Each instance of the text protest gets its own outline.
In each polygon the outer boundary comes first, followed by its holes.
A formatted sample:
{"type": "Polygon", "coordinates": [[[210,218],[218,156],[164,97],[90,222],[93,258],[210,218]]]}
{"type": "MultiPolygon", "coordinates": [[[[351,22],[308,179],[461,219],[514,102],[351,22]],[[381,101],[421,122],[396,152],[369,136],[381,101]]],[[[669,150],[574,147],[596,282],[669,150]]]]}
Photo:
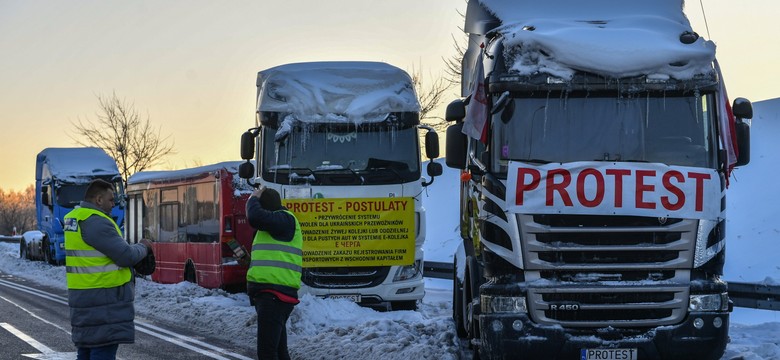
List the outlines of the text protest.
{"type": "Polygon", "coordinates": [[[519,213],[610,215],[614,214],[715,220],[721,216],[721,180],[719,174],[713,169],[687,167],[650,163],[630,163],[596,162],[552,163],[539,166],[510,161],[507,182],[507,211],[519,213]]]}

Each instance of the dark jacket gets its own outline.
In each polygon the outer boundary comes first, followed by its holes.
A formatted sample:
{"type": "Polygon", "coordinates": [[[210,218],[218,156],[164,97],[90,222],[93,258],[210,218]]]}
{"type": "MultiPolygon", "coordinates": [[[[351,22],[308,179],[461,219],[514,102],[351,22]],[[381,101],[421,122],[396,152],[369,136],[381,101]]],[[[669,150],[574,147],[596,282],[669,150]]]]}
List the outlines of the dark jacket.
{"type": "MultiPolygon", "coordinates": [[[[132,280],[125,284],[114,288],[90,289],[68,289],[68,299],[72,329],[72,340],[77,347],[95,347],[116,344],[134,342],[134,284],[132,280]]],[[[84,242],[107,256],[116,264],[121,267],[131,267],[146,257],[147,249],[143,244],[129,244],[118,234],[112,221],[102,217],[93,215],[79,224],[84,242]]],[[[101,211],[98,207],[91,203],[83,201],[80,206],[101,211]]]]}
{"type": "MultiPolygon", "coordinates": [[[[287,242],[291,241],[295,235],[296,223],[295,217],[285,211],[271,211],[267,210],[262,207],[258,198],[253,196],[248,199],[246,207],[247,220],[251,226],[257,230],[267,231],[275,240],[287,242]]],[[[297,299],[298,297],[297,289],[281,285],[262,283],[247,281],[247,293],[250,299],[253,299],[264,290],[274,290],[297,299]]]]}

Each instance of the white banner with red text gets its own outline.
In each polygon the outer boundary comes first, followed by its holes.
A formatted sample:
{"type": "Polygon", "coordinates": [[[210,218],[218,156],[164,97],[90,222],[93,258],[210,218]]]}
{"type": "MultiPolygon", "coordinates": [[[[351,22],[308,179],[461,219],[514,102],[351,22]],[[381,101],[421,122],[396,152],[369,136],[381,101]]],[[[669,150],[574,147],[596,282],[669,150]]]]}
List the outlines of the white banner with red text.
{"type": "Polygon", "coordinates": [[[721,188],[719,173],[713,169],[688,167],[651,163],[591,162],[553,163],[537,166],[521,162],[509,161],[506,197],[506,210],[513,213],[545,214],[622,215],[717,220],[721,214],[721,188]]]}

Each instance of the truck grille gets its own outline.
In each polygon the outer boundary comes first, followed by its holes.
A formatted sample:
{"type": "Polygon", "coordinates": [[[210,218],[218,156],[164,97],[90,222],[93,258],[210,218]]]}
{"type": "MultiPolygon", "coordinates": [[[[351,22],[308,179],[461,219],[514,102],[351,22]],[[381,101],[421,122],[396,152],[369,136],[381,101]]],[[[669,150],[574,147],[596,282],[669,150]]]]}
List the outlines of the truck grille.
{"type": "Polygon", "coordinates": [[[696,220],[625,216],[551,215],[517,215],[524,243],[523,252],[528,287],[528,300],[530,315],[537,323],[573,327],[647,327],[679,323],[686,314],[689,292],[689,281],[698,224],[696,220]]]}
{"type": "Polygon", "coordinates": [[[332,268],[305,268],[302,275],[302,282],[310,287],[317,288],[340,289],[365,288],[379,285],[386,279],[389,272],[390,267],[361,267],[339,268],[336,267],[332,268]]]}

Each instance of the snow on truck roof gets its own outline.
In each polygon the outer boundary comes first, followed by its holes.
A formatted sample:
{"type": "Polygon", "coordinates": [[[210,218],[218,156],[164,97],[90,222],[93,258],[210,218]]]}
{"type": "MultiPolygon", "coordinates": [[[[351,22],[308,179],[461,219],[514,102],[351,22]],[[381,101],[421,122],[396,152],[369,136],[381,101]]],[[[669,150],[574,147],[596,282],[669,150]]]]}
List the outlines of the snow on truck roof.
{"type": "Polygon", "coordinates": [[[504,55],[508,59],[507,68],[524,76],[541,72],[569,80],[576,70],[617,78],[644,75],[660,79],[674,78],[687,81],[698,74],[712,73],[712,62],[715,57],[715,44],[700,37],[688,44],[681,42],[681,33],[693,33],[690,23],[683,11],[684,0],[592,0],[585,2],[580,0],[520,1],[498,0],[479,0],[485,9],[500,20],[501,24],[497,29],[505,39],[504,55]]]}
{"type": "Polygon", "coordinates": [[[245,161],[227,161],[214,164],[191,168],[176,170],[150,171],[144,171],[133,174],[128,180],[128,185],[151,181],[166,180],[183,179],[202,174],[215,172],[224,169],[233,174],[237,174],[239,165],[245,161]]]}
{"type": "MultiPolygon", "coordinates": [[[[120,175],[115,160],[111,157],[102,149],[94,147],[83,147],[81,148],[46,148],[37,155],[37,162],[47,164],[50,174],[60,180],[75,182],[96,176],[103,176],[120,175]]],[[[42,180],[42,170],[40,166],[36,166],[36,180],[42,180]]]]}
{"type": "Polygon", "coordinates": [[[257,112],[278,112],[291,114],[296,122],[347,122],[358,123],[384,120],[390,112],[420,112],[420,107],[411,78],[405,71],[389,64],[378,62],[347,62],[318,62],[285,64],[258,72],[257,82],[258,91],[257,112]]]}

